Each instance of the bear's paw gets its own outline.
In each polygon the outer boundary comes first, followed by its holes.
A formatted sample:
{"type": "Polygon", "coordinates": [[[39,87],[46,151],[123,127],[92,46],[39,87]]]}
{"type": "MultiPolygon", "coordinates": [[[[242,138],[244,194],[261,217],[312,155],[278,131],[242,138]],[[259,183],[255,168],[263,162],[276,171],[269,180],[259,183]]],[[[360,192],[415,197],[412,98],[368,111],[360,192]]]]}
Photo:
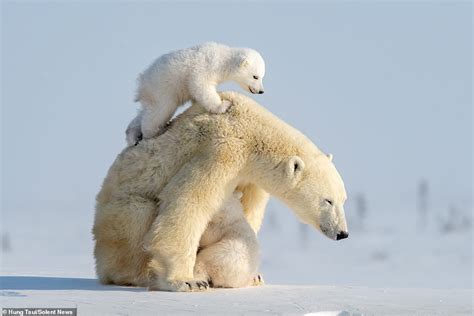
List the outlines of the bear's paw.
{"type": "Polygon", "coordinates": [[[182,292],[189,292],[204,291],[209,288],[209,283],[204,280],[189,280],[185,281],[179,280],[169,280],[165,281],[158,281],[156,284],[149,286],[148,291],[161,291],[182,292]]]}

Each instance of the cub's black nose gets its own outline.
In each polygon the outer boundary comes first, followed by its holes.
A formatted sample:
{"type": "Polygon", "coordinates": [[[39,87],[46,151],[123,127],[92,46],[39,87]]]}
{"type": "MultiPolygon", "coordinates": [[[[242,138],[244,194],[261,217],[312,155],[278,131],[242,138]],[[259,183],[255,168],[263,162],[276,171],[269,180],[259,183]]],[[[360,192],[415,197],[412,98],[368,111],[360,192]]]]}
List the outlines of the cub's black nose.
{"type": "Polygon", "coordinates": [[[349,235],[348,232],[342,231],[338,233],[336,237],[336,240],[340,240],[343,239],[348,238],[349,235]]]}
{"type": "Polygon", "coordinates": [[[261,90],[257,93],[259,94],[263,94],[264,92],[265,91],[261,90]]]}

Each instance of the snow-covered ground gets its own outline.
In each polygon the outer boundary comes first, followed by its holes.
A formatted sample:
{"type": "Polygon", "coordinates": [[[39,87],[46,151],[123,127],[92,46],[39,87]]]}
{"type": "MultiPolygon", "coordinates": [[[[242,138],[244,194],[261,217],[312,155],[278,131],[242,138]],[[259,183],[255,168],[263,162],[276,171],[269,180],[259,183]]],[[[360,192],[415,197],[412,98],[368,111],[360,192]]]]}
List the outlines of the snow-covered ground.
{"type": "Polygon", "coordinates": [[[190,293],[149,292],[144,289],[97,285],[96,279],[57,278],[49,277],[2,277],[2,306],[15,307],[77,307],[79,315],[147,315],[216,314],[220,315],[237,314],[253,315],[268,314],[285,314],[302,315],[315,313],[316,315],[469,315],[472,311],[471,300],[473,291],[465,290],[377,289],[354,287],[310,286],[282,286],[272,285],[255,288],[211,290],[207,292],[190,293]]]}
{"type": "Polygon", "coordinates": [[[362,220],[357,213],[353,201],[349,200],[346,206],[346,214],[350,233],[349,240],[333,241],[325,238],[318,232],[307,226],[299,224],[291,212],[277,201],[271,200],[260,237],[263,255],[262,269],[266,278],[281,284],[305,284],[346,285],[379,287],[468,288],[472,288],[473,249],[472,238],[472,210],[466,209],[455,214],[446,214],[443,209],[430,209],[426,219],[426,227],[420,224],[419,215],[414,208],[404,207],[396,209],[367,210],[366,218],[362,220]]]}
{"type": "Polygon", "coordinates": [[[156,312],[174,314],[197,312],[205,314],[241,313],[252,314],[268,313],[301,315],[318,312],[331,312],[335,315],[363,314],[450,315],[472,313],[472,230],[466,227],[447,233],[440,232],[439,214],[430,216],[427,227],[423,228],[416,224],[417,213],[406,210],[392,212],[385,210],[367,214],[366,222],[361,222],[348,206],[348,222],[351,227],[349,239],[337,242],[330,240],[308,227],[300,225],[288,209],[278,202],[271,200],[260,237],[262,253],[261,270],[268,285],[257,288],[230,290],[214,290],[204,293],[169,293],[147,292],[143,289],[103,286],[96,283],[92,253],[93,244],[90,231],[93,217],[92,204],[90,209],[77,209],[70,205],[53,205],[49,209],[40,205],[41,212],[26,210],[3,213],[2,224],[1,307],[78,307],[80,314],[152,314],[156,312]]]}

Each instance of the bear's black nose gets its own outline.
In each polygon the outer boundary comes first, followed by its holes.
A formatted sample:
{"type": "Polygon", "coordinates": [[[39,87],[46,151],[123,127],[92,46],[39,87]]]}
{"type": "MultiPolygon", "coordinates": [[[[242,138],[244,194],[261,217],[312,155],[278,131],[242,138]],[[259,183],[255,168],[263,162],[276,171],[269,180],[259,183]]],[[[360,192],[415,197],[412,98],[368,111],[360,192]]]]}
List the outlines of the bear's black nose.
{"type": "Polygon", "coordinates": [[[257,93],[259,94],[263,94],[264,92],[265,91],[261,90],[257,93]]]}
{"type": "Polygon", "coordinates": [[[349,235],[348,232],[342,231],[338,233],[336,237],[336,240],[340,240],[343,239],[348,238],[349,235]]]}

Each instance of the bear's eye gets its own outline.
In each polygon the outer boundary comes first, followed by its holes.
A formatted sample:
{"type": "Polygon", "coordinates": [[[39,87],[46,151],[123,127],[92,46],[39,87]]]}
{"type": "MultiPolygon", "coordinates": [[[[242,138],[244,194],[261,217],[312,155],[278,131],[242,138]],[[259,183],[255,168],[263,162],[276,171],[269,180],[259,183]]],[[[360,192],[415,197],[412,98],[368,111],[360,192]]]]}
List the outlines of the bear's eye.
{"type": "Polygon", "coordinates": [[[325,199],[325,202],[330,205],[332,206],[333,205],[333,201],[329,200],[330,199],[325,199]]]}
{"type": "Polygon", "coordinates": [[[255,75],[252,77],[256,80],[260,79],[259,78],[259,77],[255,75]]]}

